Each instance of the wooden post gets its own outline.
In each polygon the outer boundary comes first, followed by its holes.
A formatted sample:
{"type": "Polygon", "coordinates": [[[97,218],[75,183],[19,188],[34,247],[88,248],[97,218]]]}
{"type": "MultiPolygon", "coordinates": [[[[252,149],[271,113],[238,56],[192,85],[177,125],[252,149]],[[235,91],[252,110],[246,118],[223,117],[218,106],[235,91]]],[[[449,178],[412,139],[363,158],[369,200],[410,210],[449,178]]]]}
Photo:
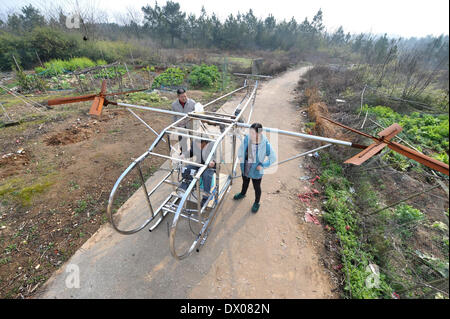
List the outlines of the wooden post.
{"type": "Polygon", "coordinates": [[[129,71],[125,62],[124,65],[126,69],[130,82],[133,89],[135,89],[135,88],[132,81],[129,71]]]}
{"type": "Polygon", "coordinates": [[[2,104],[1,102],[0,104],[1,108],[2,108],[4,113],[10,122],[11,120],[12,122],[11,118],[10,118],[2,104]]]}
{"type": "Polygon", "coordinates": [[[76,74],[76,77],[77,79],[82,93],[84,93],[84,90],[80,79],[78,74],[76,74]]]}
{"type": "Polygon", "coordinates": [[[42,67],[44,68],[44,66],[37,52],[37,50],[35,50],[36,55],[41,66],[42,67]]]}
{"type": "Polygon", "coordinates": [[[19,72],[21,71],[21,70],[16,59],[14,55],[12,55],[13,58],[19,72]]]}
{"type": "Polygon", "coordinates": [[[135,65],[134,60],[134,58],[132,54],[131,48],[129,48],[130,55],[132,60],[132,64],[135,65]]]}
{"type": "Polygon", "coordinates": [[[222,86],[221,90],[223,91],[224,90],[225,72],[225,55],[223,58],[222,73],[222,86]]]}
{"type": "Polygon", "coordinates": [[[148,66],[147,65],[147,69],[149,77],[149,89],[151,89],[151,83],[152,85],[151,78],[150,67],[148,66]]]}
{"type": "Polygon", "coordinates": [[[118,80],[119,90],[122,91],[121,75],[120,78],[117,71],[117,66],[114,66],[115,75],[117,82],[118,80]]]}
{"type": "Polygon", "coordinates": [[[93,88],[95,88],[95,82],[93,78],[91,73],[89,71],[88,73],[90,77],[91,83],[93,88]]]}
{"type": "Polygon", "coordinates": [[[111,81],[107,81],[109,80],[108,75],[107,69],[103,66],[102,65],[103,70],[105,73],[105,78],[107,85],[108,88],[110,84],[111,83],[107,83],[111,81]]]}
{"type": "Polygon", "coordinates": [[[102,49],[100,48],[101,55],[103,60],[105,60],[104,57],[102,49]]]}

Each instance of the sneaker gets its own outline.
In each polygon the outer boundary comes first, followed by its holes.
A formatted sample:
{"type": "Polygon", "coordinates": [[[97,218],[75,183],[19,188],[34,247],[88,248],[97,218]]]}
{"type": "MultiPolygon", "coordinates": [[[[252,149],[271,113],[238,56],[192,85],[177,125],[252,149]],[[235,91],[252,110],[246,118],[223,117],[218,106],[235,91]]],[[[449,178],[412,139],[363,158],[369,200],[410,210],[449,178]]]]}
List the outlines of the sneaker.
{"type": "Polygon", "coordinates": [[[239,193],[235,195],[234,195],[233,199],[235,200],[239,200],[245,197],[246,196],[240,193],[239,193]]]}
{"type": "Polygon", "coordinates": [[[258,210],[260,206],[260,204],[255,202],[252,207],[251,211],[253,212],[251,213],[256,213],[258,210]]]}

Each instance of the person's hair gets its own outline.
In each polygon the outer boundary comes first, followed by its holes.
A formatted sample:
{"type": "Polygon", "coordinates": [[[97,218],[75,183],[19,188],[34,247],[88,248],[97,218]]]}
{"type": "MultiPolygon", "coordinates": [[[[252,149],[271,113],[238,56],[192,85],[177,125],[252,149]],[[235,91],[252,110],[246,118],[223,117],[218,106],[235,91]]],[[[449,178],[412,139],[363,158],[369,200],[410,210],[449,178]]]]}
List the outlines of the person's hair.
{"type": "Polygon", "coordinates": [[[256,131],[256,133],[262,133],[263,129],[263,128],[262,124],[258,123],[253,123],[250,127],[250,129],[252,129],[256,131]]]}
{"type": "MultiPolygon", "coordinates": [[[[250,129],[253,129],[257,134],[262,133],[263,129],[263,128],[262,124],[258,123],[253,123],[250,127],[250,129]]],[[[248,161],[249,157],[249,151],[250,149],[251,151],[253,142],[252,141],[250,137],[248,141],[248,147],[246,151],[245,149],[245,160],[248,161]]]]}
{"type": "Polygon", "coordinates": [[[196,136],[200,137],[200,139],[195,139],[195,142],[202,144],[206,144],[210,142],[209,141],[203,138],[207,137],[204,135],[206,134],[201,134],[196,136]]]}
{"type": "Polygon", "coordinates": [[[180,95],[186,92],[186,90],[182,88],[179,88],[177,91],[177,95],[180,95]]]}

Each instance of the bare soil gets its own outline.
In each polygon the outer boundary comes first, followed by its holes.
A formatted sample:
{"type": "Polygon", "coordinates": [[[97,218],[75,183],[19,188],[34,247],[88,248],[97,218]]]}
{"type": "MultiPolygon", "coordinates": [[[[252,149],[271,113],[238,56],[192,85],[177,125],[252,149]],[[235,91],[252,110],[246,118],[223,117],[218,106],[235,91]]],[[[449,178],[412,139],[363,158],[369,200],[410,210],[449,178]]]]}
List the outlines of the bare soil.
{"type": "MultiPolygon", "coordinates": [[[[18,104],[7,109],[10,116],[20,116],[28,118],[19,125],[0,129],[0,298],[26,298],[32,296],[40,285],[90,237],[106,220],[105,209],[110,190],[121,172],[137,157],[149,147],[154,138],[151,133],[126,110],[107,107],[99,119],[88,115],[89,103],[55,106],[53,110],[39,110],[23,104],[18,104]]],[[[171,122],[171,117],[154,114],[143,114],[137,111],[156,131],[160,131],[171,122]]],[[[150,166],[156,168],[162,164],[163,159],[152,159],[150,166]]],[[[200,91],[192,91],[191,97],[201,100],[204,93],[200,91]]],[[[168,107],[176,95],[172,93],[164,93],[169,99],[164,107],[168,107]]],[[[130,188],[125,190],[131,194],[135,190],[130,188]]]]}

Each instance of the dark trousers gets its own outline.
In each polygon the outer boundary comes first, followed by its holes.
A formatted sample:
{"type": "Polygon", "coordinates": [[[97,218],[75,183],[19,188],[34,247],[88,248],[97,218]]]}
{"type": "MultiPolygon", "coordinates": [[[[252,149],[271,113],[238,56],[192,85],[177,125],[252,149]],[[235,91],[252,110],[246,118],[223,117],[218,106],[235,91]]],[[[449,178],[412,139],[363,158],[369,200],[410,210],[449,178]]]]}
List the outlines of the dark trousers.
{"type": "MultiPolygon", "coordinates": [[[[211,189],[212,182],[213,180],[213,176],[215,172],[215,169],[211,168],[207,168],[203,173],[201,176],[201,177],[203,180],[203,188],[206,193],[210,193],[211,189]]],[[[192,165],[187,165],[186,168],[187,172],[189,172],[192,170],[194,170],[196,173],[199,168],[199,167],[192,165]]]]}
{"type": "MultiPolygon", "coordinates": [[[[258,203],[260,202],[261,194],[261,184],[262,178],[258,179],[251,179],[255,192],[255,202],[258,203]]],[[[246,177],[247,176],[242,175],[243,181],[242,187],[241,194],[245,195],[249,186],[250,178],[246,177]]]]}

